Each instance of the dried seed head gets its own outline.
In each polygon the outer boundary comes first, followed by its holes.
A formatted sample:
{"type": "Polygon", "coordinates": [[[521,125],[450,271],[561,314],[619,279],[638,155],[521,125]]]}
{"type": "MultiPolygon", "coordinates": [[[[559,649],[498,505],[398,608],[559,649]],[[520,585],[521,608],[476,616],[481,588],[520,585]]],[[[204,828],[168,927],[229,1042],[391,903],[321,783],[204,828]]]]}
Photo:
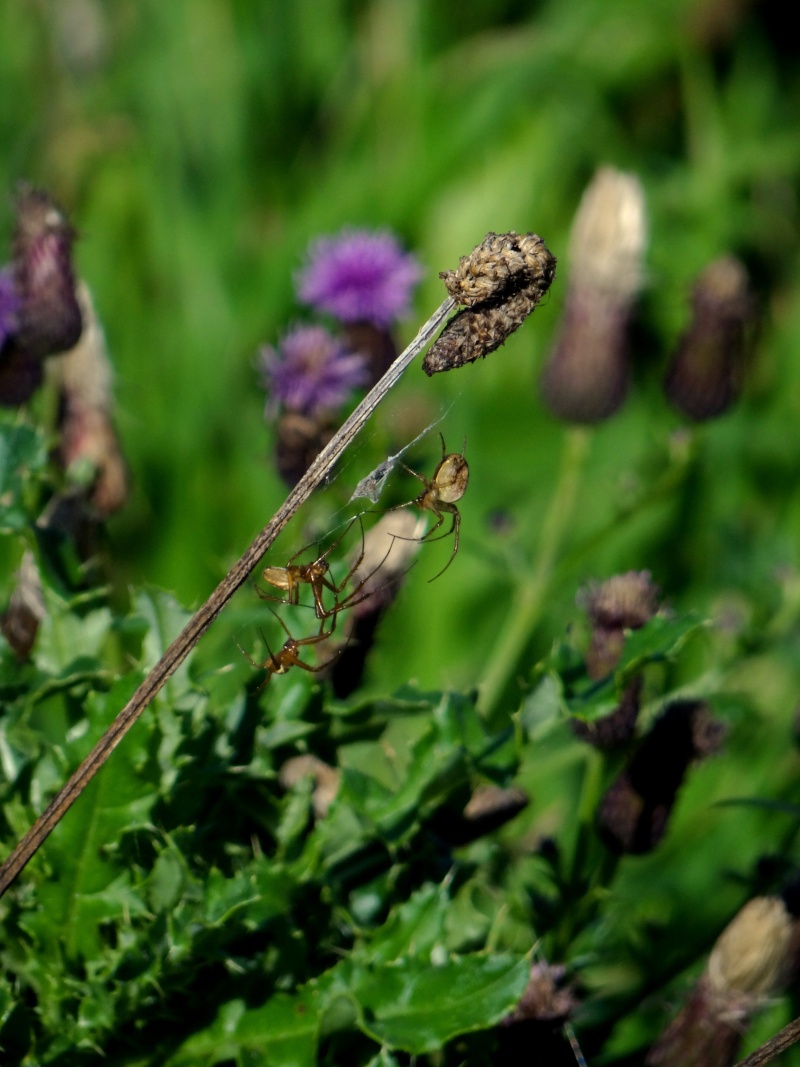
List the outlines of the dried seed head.
{"type": "Polygon", "coordinates": [[[456,271],[442,272],[441,276],[451,296],[466,307],[452,318],[425,356],[422,367],[428,375],[462,366],[495,351],[525,320],[549,288],[555,276],[556,261],[539,237],[533,234],[519,235],[512,233],[498,235],[491,232],[470,255],[462,258],[456,271]]]}
{"type": "Polygon", "coordinates": [[[718,995],[746,994],[758,999],[770,997],[782,988],[789,974],[795,925],[780,897],[758,897],[749,901],[738,913],[717,940],[708,960],[707,973],[711,987],[718,995]]]}
{"type": "Polygon", "coordinates": [[[593,627],[590,645],[586,658],[588,675],[593,678],[602,678],[611,672],[619,660],[624,645],[626,629],[639,629],[657,612],[659,588],[652,583],[649,571],[631,571],[613,577],[600,584],[590,585],[579,594],[579,602],[587,612],[593,627]]]}
{"type": "Polygon", "coordinates": [[[733,257],[724,257],[710,264],[701,274],[694,285],[692,297],[693,318],[690,327],[681,339],[664,379],[664,388],[668,398],[675,408],[688,418],[700,421],[720,415],[730,407],[739,393],[745,355],[747,326],[754,316],[755,306],[750,290],[747,273],[741,262],[733,257]]]}
{"type": "Polygon", "coordinates": [[[97,318],[90,292],[84,283],[78,283],[77,295],[84,326],[78,345],[52,364],[51,373],[59,395],[59,460],[64,470],[78,473],[87,484],[87,499],[97,516],[104,519],[123,506],[128,496],[128,473],[112,421],[112,372],[102,328],[97,318]]]}
{"type": "Polygon", "coordinates": [[[659,588],[653,582],[649,571],[630,571],[612,577],[601,583],[588,586],[580,595],[580,599],[595,627],[636,629],[641,627],[652,618],[658,607],[659,588]]]}
{"type": "Polygon", "coordinates": [[[440,273],[448,292],[458,303],[471,307],[489,300],[502,298],[522,289],[538,288],[542,295],[549,287],[555,275],[555,260],[540,237],[531,233],[519,235],[512,231],[506,234],[488,233],[483,242],[468,255],[461,258],[456,271],[445,271],[440,273]]]}
{"type": "Polygon", "coordinates": [[[632,307],[642,283],[643,263],[647,234],[644,194],[639,180],[633,175],[602,167],[586,190],[573,223],[570,244],[571,276],[560,335],[542,375],[541,390],[544,403],[557,417],[574,422],[591,424],[609,417],[619,408],[626,394],[629,377],[627,335],[632,307]]]}
{"type": "Polygon", "coordinates": [[[585,191],[573,222],[570,241],[570,289],[590,289],[608,293],[616,303],[630,304],[639,293],[643,279],[643,258],[647,242],[647,222],[645,196],[641,183],[635,175],[607,167],[599,169],[585,191]]]}
{"type": "Polygon", "coordinates": [[[38,358],[67,350],[75,345],[80,337],[82,326],[80,309],[76,297],[71,252],[75,232],[64,215],[47,193],[24,185],[16,200],[16,228],[13,243],[13,264],[16,288],[21,301],[14,339],[15,346],[27,356],[38,358]]]}
{"type": "Polygon", "coordinates": [[[315,756],[308,754],[291,758],[282,765],[279,774],[280,784],[288,790],[307,777],[313,778],[315,786],[312,800],[315,814],[318,819],[324,818],[336,797],[341,779],[341,771],[328,765],[315,756]]]}
{"type": "Polygon", "coordinates": [[[46,614],[46,609],[41,581],[33,554],[27,550],[22,558],[19,570],[16,576],[17,580],[7,608],[0,617],[0,629],[19,662],[23,662],[27,659],[33,646],[39,626],[46,614]]]}
{"type": "Polygon", "coordinates": [[[570,1016],[578,1005],[578,1001],[571,986],[564,984],[566,969],[562,966],[541,961],[532,964],[530,980],[519,1003],[512,1013],[503,1020],[503,1025],[507,1026],[531,1020],[553,1022],[562,1022],[570,1016]]]}
{"type": "Polygon", "coordinates": [[[792,972],[797,926],[779,897],[757,897],[748,902],[733,919],[720,936],[711,952],[706,969],[681,1010],[652,1047],[646,1061],[649,1067],[729,1067],[736,1059],[741,1040],[752,1016],[764,1002],[784,988],[792,972]]]}

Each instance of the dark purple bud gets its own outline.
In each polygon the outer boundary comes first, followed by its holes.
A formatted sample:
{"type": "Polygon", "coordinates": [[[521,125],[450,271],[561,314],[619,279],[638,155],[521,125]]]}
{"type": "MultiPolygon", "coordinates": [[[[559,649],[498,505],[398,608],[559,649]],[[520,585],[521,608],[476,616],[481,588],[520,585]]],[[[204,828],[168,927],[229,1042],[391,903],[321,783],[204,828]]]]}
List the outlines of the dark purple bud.
{"type": "Polygon", "coordinates": [[[644,194],[639,180],[633,175],[602,167],[586,190],[573,223],[570,245],[571,277],[560,334],[541,376],[542,400],[553,414],[567,421],[586,424],[596,423],[612,415],[624,401],[629,377],[627,337],[632,310],[642,283],[642,265],[646,244],[646,216],[644,194]]]}
{"type": "Polygon", "coordinates": [[[619,853],[642,854],[654,849],[662,838],[678,792],[691,763],[718,750],[724,735],[724,728],[713,719],[707,705],[700,701],[677,701],[667,707],[644,739],[627,767],[610,786],[601,802],[598,814],[598,830],[610,849],[619,853]]]}
{"type": "Polygon", "coordinates": [[[13,266],[15,286],[20,299],[17,328],[14,335],[14,344],[25,356],[40,358],[72,348],[78,341],[82,328],[81,312],[76,297],[76,286],[71,255],[75,232],[62,212],[46,192],[23,185],[16,199],[16,227],[13,242],[13,266]]]}
{"type": "Polygon", "coordinates": [[[745,358],[747,326],[754,318],[755,304],[750,291],[747,273],[743,265],[733,257],[724,257],[710,264],[696,280],[692,293],[692,323],[681,339],[664,379],[665,393],[675,408],[689,419],[702,421],[722,414],[731,406],[739,394],[745,358]]]}

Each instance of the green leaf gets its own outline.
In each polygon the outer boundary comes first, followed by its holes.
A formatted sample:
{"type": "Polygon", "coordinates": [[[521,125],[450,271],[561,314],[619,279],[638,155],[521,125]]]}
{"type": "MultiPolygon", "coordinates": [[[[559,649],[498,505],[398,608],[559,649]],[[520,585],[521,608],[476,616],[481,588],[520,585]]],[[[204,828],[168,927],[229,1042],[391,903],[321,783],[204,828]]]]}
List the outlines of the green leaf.
{"type": "Polygon", "coordinates": [[[518,1002],[527,984],[530,973],[529,959],[503,955],[472,955],[453,958],[436,967],[429,959],[412,958],[382,967],[355,967],[350,988],[360,1007],[359,1024],[365,1033],[391,1048],[419,1054],[436,1050],[457,1035],[484,1029],[496,1025],[518,1002]]]}
{"type": "Polygon", "coordinates": [[[33,476],[40,475],[45,467],[47,457],[43,434],[26,424],[0,425],[0,532],[8,532],[22,529],[29,524],[29,509],[24,498],[27,485],[33,476]]]}

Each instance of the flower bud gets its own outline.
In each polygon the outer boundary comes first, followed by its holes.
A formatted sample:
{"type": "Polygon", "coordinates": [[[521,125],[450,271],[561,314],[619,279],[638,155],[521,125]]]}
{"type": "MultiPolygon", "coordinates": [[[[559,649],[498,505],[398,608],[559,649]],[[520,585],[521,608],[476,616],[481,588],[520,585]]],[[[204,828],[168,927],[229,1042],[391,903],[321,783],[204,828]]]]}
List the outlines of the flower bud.
{"type": "Polygon", "coordinates": [[[72,259],[72,248],[75,232],[64,215],[45,191],[22,185],[16,203],[16,227],[13,243],[13,265],[16,289],[20,297],[19,323],[14,336],[15,344],[26,355],[38,358],[67,350],[77,344],[82,328],[81,313],[76,296],[72,259]]]}
{"type": "Polygon", "coordinates": [[[708,706],[700,701],[676,701],[667,707],[642,742],[625,770],[616,778],[602,799],[597,816],[598,832],[611,850],[619,853],[642,854],[655,848],[663,836],[680,787],[691,763],[717,751],[724,737],[724,726],[711,716],[708,706]]]}
{"type": "Polygon", "coordinates": [[[606,419],[619,408],[627,391],[629,374],[627,337],[631,313],[642,283],[642,265],[646,244],[646,217],[644,193],[637,177],[607,167],[601,168],[585,191],[572,227],[570,244],[571,276],[560,334],[541,376],[542,400],[553,414],[567,421],[590,424],[606,419]]]}
{"type": "Polygon", "coordinates": [[[693,318],[690,327],[681,339],[664,379],[664,388],[668,398],[675,408],[689,419],[702,421],[722,414],[732,405],[739,393],[746,347],[746,325],[753,319],[755,307],[749,287],[747,272],[739,260],[729,256],[714,261],[700,275],[694,285],[692,295],[693,318]]]}
{"type": "Polygon", "coordinates": [[[723,931],[712,950],[705,970],[684,1006],[652,1047],[646,1061],[649,1067],[729,1067],[736,1060],[741,1039],[753,1015],[766,1001],[784,988],[791,974],[798,927],[779,897],[757,897],[748,902],[723,931]]]}
{"type": "Polygon", "coordinates": [[[27,550],[23,556],[17,576],[17,583],[11,595],[8,606],[0,618],[0,629],[19,662],[23,662],[27,660],[34,643],[39,626],[46,614],[46,609],[41,581],[33,554],[27,550]]]}

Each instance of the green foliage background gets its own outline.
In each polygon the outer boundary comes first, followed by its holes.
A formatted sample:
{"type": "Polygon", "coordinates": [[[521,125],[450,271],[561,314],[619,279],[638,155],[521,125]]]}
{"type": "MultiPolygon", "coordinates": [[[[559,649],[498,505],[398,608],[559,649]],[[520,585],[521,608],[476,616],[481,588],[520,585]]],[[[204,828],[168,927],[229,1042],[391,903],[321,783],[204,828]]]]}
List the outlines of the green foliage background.
{"type": "MultiPolygon", "coordinates": [[[[275,549],[284,561],[345,502],[356,481],[440,414],[449,444],[466,439],[471,473],[458,560],[429,586],[449,546],[428,546],[382,630],[359,703],[330,710],[309,677],[277,679],[259,698],[241,695],[248,675],[232,637],[253,632],[258,607],[243,593],[28,871],[5,913],[3,1062],[99,1063],[99,1048],[127,1063],[313,1063],[322,1022],[275,1037],[273,1018],[295,1018],[279,998],[323,998],[325,1062],[392,1063],[389,1047],[423,1055],[455,1034],[493,1026],[518,994],[522,962],[539,930],[530,899],[547,888],[562,907],[546,953],[581,965],[591,1006],[586,1024],[608,1063],[632,1062],[663,1023],[667,995],[676,997],[726,921],[751,892],[773,888],[761,859],[796,864],[798,643],[800,614],[798,475],[798,208],[800,73],[775,4],[575,0],[571,3],[263,0],[6,0],[0,6],[0,188],[24,177],[53,191],[81,230],[77,263],[93,291],[116,367],[117,422],[133,477],[133,500],[107,531],[115,585],[134,589],[125,608],[47,582],[49,616],[32,665],[18,670],[6,652],[3,848],[10,847],[110,720],[191,605],[203,600],[284,498],[254,367],[255,351],[305,314],[294,302],[293,278],[310,238],[351,225],[393,228],[427,267],[415,306],[419,322],[443,299],[437,271],[451,267],[490,230],[538,231],[561,261],[551,296],[519,334],[487,362],[429,381],[413,368],[356,458],[275,549]],[[534,665],[580,616],[573,597],[585,581],[633,568],[649,568],[677,616],[720,619],[652,669],[650,713],[666,692],[708,695],[731,726],[724,756],[694,771],[658,852],[622,862],[607,884],[592,884],[590,863],[559,897],[532,851],[545,834],[575,858],[604,774],[532,683],[534,665]],[[635,386],[622,413],[589,435],[564,429],[539,404],[535,378],[555,334],[569,275],[568,228],[585,185],[602,162],[637,173],[646,191],[652,234],[635,344],[635,386]],[[687,291],[700,268],[727,251],[745,258],[760,296],[761,330],[743,401],[725,417],[702,428],[687,428],[660,395],[662,366],[688,320],[687,291]],[[500,993],[471,1026],[404,1044],[365,996],[380,948],[410,990],[434,947],[500,993]],[[474,778],[513,776],[533,794],[531,808],[496,839],[470,846],[451,890],[425,835],[426,804],[455,803],[474,778]],[[284,796],[274,778],[281,758],[308,745],[352,768],[353,779],[333,821],[309,830],[308,795],[284,796]],[[454,738],[445,711],[491,677],[496,702],[488,734],[514,723],[513,751],[501,768],[481,764],[482,740],[454,738]],[[383,788],[407,798],[410,816],[393,824],[379,788],[361,780],[378,760],[379,743],[411,746],[407,764],[386,766],[383,788]],[[369,890],[335,865],[380,841],[392,874],[369,890]],[[713,805],[736,796],[784,802],[784,809],[713,805]],[[426,762],[426,745],[460,757],[456,771],[426,762]],[[274,853],[253,852],[257,826],[274,853]],[[392,946],[389,923],[414,932],[392,946]]],[[[32,481],[43,461],[42,441],[13,439],[3,479],[5,589],[30,533],[32,481]]],[[[799,1011],[784,999],[747,1039],[754,1044],[799,1011]]],[[[472,1064],[493,1053],[477,1040],[441,1055],[472,1064]]],[[[413,456],[417,469],[432,469],[438,445],[429,438],[413,456]]],[[[0,205],[2,232],[11,230],[11,207],[0,205]]]]}

